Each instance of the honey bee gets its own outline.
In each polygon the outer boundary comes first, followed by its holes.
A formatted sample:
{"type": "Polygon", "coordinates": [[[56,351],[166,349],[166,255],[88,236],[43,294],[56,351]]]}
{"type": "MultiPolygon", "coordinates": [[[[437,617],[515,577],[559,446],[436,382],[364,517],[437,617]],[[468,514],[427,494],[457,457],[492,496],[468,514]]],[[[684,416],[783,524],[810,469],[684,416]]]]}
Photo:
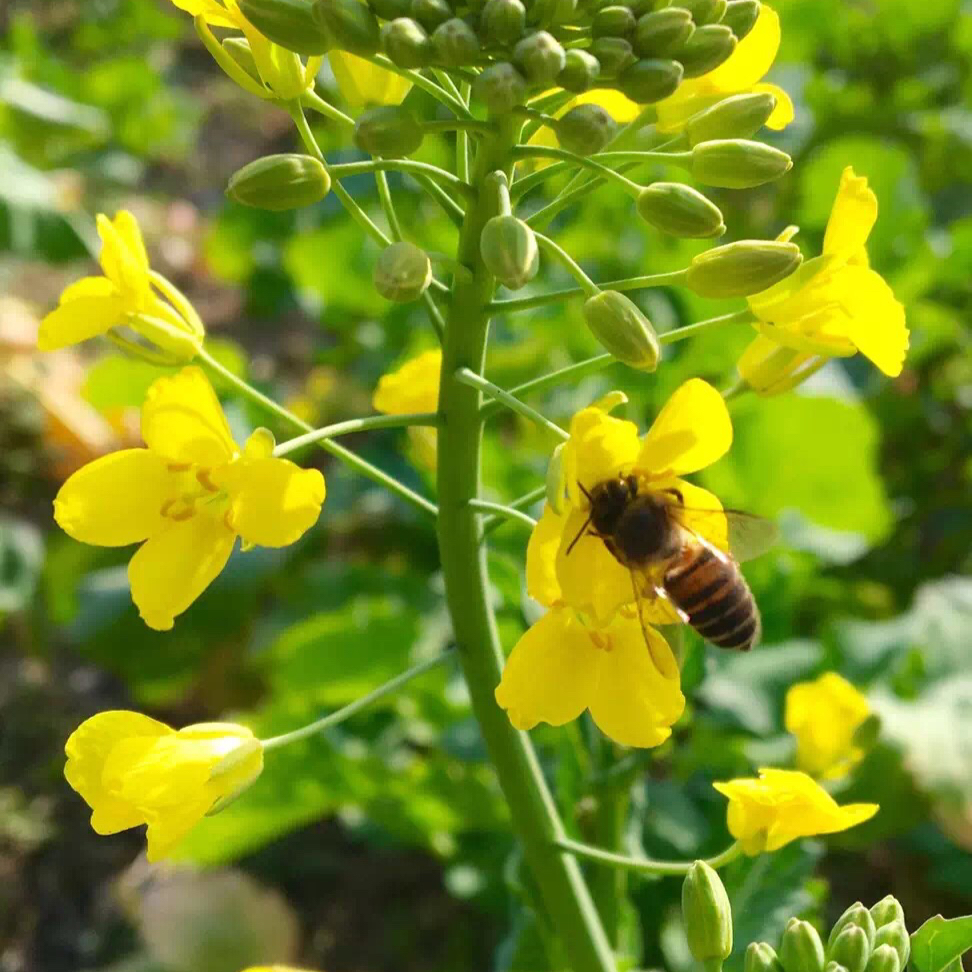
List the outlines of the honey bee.
{"type": "Polygon", "coordinates": [[[643,629],[642,597],[661,597],[671,603],[682,620],[715,646],[747,652],[760,640],[761,616],[753,595],[739,567],[739,561],[760,555],[775,542],[777,529],[770,521],[734,510],[697,510],[685,506],[681,492],[674,488],[655,491],[643,489],[637,477],[632,475],[601,482],[589,490],[579,486],[591,504],[589,517],[568,548],[567,554],[586,532],[598,537],[621,565],[629,569],[643,629]],[[691,511],[696,522],[704,514],[727,522],[731,554],[725,553],[685,523],[684,513],[691,511]]]}

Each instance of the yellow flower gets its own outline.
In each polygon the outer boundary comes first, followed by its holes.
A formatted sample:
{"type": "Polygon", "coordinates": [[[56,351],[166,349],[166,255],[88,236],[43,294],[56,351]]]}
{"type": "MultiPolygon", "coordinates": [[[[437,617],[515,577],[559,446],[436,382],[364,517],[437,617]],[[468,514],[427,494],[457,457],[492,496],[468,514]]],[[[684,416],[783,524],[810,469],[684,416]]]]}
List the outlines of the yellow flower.
{"type": "Polygon", "coordinates": [[[850,166],[843,173],[826,229],[822,255],[805,262],[794,274],[772,287],[748,299],[760,333],[742,355],[738,366],[741,377],[758,393],[774,394],[794,386],[833,356],[850,356],[860,351],[888,376],[900,375],[909,341],[904,309],[881,276],[869,267],[865,244],[878,215],[878,202],[865,177],[858,177],[850,166]]]}
{"type": "Polygon", "coordinates": [[[730,96],[743,93],[764,92],[771,94],[777,99],[776,107],[765,124],[770,128],[778,131],[790,123],[794,116],[793,104],[785,91],[777,85],[760,82],[773,64],[779,49],[781,37],[779,15],[763,3],[756,23],[725,62],[704,76],[682,82],[674,94],[658,103],[656,129],[663,133],[675,133],[681,131],[691,116],[730,96]]]}
{"type": "Polygon", "coordinates": [[[621,745],[644,747],[658,746],[670,736],[671,726],[682,714],[684,703],[676,661],[664,637],[649,627],[647,649],[639,620],[619,615],[602,629],[590,628],[569,608],[553,608],[520,638],[509,658],[494,696],[517,729],[531,729],[542,721],[558,727],[578,717],[586,708],[601,731],[621,745]]]}
{"type": "Polygon", "coordinates": [[[147,447],[117,451],[82,467],[65,482],[54,501],[54,517],[63,530],[81,542],[103,546],[124,546],[142,542],[127,568],[134,602],[148,627],[166,631],[225,567],[238,535],[246,545],[277,547],[293,543],[317,521],[325,494],[324,478],[317,470],[303,470],[287,460],[272,458],[273,442],[267,430],[259,430],[249,437],[241,455],[211,385],[200,368],[188,367],[173,376],[160,378],[150,387],[141,414],[142,435],[147,447]]]}
{"type": "Polygon", "coordinates": [[[795,735],[797,742],[797,763],[800,769],[816,778],[835,779],[845,776],[863,757],[864,751],[854,743],[855,734],[870,715],[870,707],[866,697],[849,682],[836,673],[829,672],[812,681],[795,684],[787,692],[785,703],[785,724],[787,731],[795,735]]]}
{"type": "Polygon", "coordinates": [[[775,769],[760,769],[758,779],[746,778],[712,785],[729,799],[727,823],[729,831],[748,855],[774,851],[799,838],[834,833],[846,830],[870,819],[880,808],[875,804],[854,804],[841,806],[818,784],[803,772],[775,769]]]}
{"type": "Polygon", "coordinates": [[[102,214],[97,215],[97,229],[103,245],[99,261],[105,276],[81,278],[62,292],[58,308],[45,316],[38,332],[38,348],[43,351],[56,350],[108,332],[113,328],[127,326],[179,360],[190,360],[201,345],[204,335],[203,325],[187,299],[170,283],[151,269],[139,227],[131,212],[121,210],[112,221],[102,214]]]}
{"type": "MultiPolygon", "coordinates": [[[[731,446],[732,428],[724,400],[712,386],[697,378],[680,385],[660,412],[646,435],[640,439],[635,423],[614,418],[596,405],[583,409],[573,417],[561,458],[567,494],[560,511],[548,503],[529,541],[527,556],[527,593],[546,606],[567,605],[584,614],[589,622],[599,626],[609,621],[619,609],[635,601],[631,573],[614,558],[602,540],[590,534],[582,535],[568,555],[568,549],[588,519],[589,503],[580,487],[589,490],[603,481],[631,474],[638,476],[642,490],[679,490],[687,508],[683,522],[722,550],[728,545],[724,518],[692,511],[721,511],[722,505],[713,494],[680,478],[682,474],[698,471],[719,459],[731,446]]],[[[655,623],[676,623],[678,615],[661,599],[645,604],[644,618],[655,623]]]]}
{"type": "Polygon", "coordinates": [[[66,779],[92,809],[91,825],[98,834],[107,835],[147,823],[148,859],[154,861],[164,856],[215,806],[236,796],[258,777],[263,767],[263,747],[248,728],[230,723],[201,723],[178,730],[134,711],[105,711],[86,720],[69,738],[64,749],[68,758],[64,771],[66,779]]]}
{"type": "Polygon", "coordinates": [[[359,110],[371,105],[399,105],[413,86],[410,81],[397,74],[350,53],[342,51],[330,51],[328,56],[332,71],[343,96],[353,110],[359,110]]]}
{"type": "MultiPolygon", "coordinates": [[[[441,351],[434,350],[422,353],[404,363],[400,368],[381,377],[372,400],[373,407],[381,413],[393,415],[436,411],[438,407],[439,382],[442,358],[441,351]]],[[[418,459],[425,468],[435,469],[437,461],[437,434],[435,428],[423,427],[409,427],[408,434],[418,459]]]]}

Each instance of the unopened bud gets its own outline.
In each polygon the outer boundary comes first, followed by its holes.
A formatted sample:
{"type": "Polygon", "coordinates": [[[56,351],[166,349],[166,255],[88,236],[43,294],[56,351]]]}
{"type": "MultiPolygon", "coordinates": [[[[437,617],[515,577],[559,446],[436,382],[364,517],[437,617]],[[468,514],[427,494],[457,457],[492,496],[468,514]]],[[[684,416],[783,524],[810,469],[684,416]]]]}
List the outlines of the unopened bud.
{"type": "Polygon", "coordinates": [[[541,85],[547,85],[555,79],[565,66],[566,57],[563,45],[546,31],[538,31],[518,41],[513,52],[514,62],[530,83],[541,85]]]}
{"type": "Polygon", "coordinates": [[[701,193],[689,186],[679,183],[658,182],[646,187],[637,198],[637,210],[642,219],[658,229],[671,235],[683,238],[709,238],[721,236],[726,230],[721,212],[717,206],[701,193]]]}
{"type": "Polygon", "coordinates": [[[712,960],[723,961],[729,957],[733,944],[731,907],[724,885],[715,870],[702,861],[696,861],[690,868],[683,883],[681,900],[683,923],[690,951],[696,960],[703,963],[712,960]]]}
{"type": "Polygon", "coordinates": [[[257,159],[244,166],[230,177],[225,194],[238,203],[251,207],[275,211],[282,211],[310,205],[323,199],[330,190],[331,180],[323,164],[314,157],[300,154],[278,154],[257,159]]]}
{"type": "Polygon", "coordinates": [[[242,37],[227,37],[221,43],[221,47],[231,57],[233,61],[258,83],[262,84],[259,72],[248,41],[242,37]]]}
{"type": "Polygon", "coordinates": [[[694,146],[691,153],[691,172],[701,183],[712,186],[739,189],[756,187],[781,177],[792,167],[792,161],[786,153],[763,143],[741,139],[722,139],[703,142],[694,146]]]}
{"type": "Polygon", "coordinates": [[[876,927],[896,923],[905,924],[905,918],[903,910],[899,902],[893,895],[888,895],[871,907],[869,913],[876,927]]]}
{"type": "Polygon", "coordinates": [[[652,104],[670,96],[676,91],[682,79],[682,65],[677,61],[662,59],[641,59],[623,70],[618,77],[619,88],[625,96],[638,104],[652,104]]]}
{"type": "Polygon", "coordinates": [[[634,36],[634,46],[639,56],[649,58],[670,56],[684,45],[696,30],[689,11],[679,7],[669,7],[664,9],[650,12],[644,15],[638,20],[634,36]]]}
{"type": "Polygon", "coordinates": [[[500,61],[489,66],[480,73],[473,84],[473,94],[485,104],[490,113],[495,115],[508,113],[525,100],[527,92],[526,80],[512,64],[500,61]]]}
{"type": "Polygon", "coordinates": [[[777,105],[777,98],[769,92],[750,92],[730,96],[691,117],[686,124],[685,132],[691,146],[707,141],[727,139],[748,139],[763,127],[777,105]]]}
{"type": "Polygon", "coordinates": [[[635,62],[636,58],[631,44],[623,38],[603,37],[592,42],[589,51],[598,61],[600,65],[600,78],[606,79],[615,77],[627,67],[635,62]]]}
{"type": "Polygon", "coordinates": [[[759,0],[729,0],[726,10],[722,18],[721,23],[730,28],[738,40],[742,40],[754,27],[759,15],[761,5],[759,0]]]}
{"type": "Polygon", "coordinates": [[[400,17],[384,25],[381,30],[381,41],[383,49],[391,61],[399,67],[410,69],[428,66],[432,57],[432,49],[428,35],[418,22],[410,18],[400,17]]]}
{"type": "Polygon", "coordinates": [[[872,915],[864,905],[858,901],[848,907],[833,926],[828,939],[828,948],[834,944],[838,936],[848,927],[856,926],[861,928],[866,934],[869,946],[873,946],[876,926],[872,915]]]}
{"type": "Polygon", "coordinates": [[[452,18],[454,14],[446,0],[411,0],[410,16],[419,22],[429,31],[433,31],[440,25],[452,18]]]}
{"type": "Polygon", "coordinates": [[[563,455],[565,444],[562,442],[556,446],[548,464],[545,481],[546,495],[546,501],[553,511],[558,514],[563,513],[566,487],[566,473],[563,455]]]}
{"type": "Polygon", "coordinates": [[[888,944],[883,944],[874,949],[866,966],[866,972],[901,972],[902,966],[898,953],[895,948],[888,944]]]}
{"type": "Polygon", "coordinates": [[[587,51],[575,49],[565,52],[565,64],[557,78],[557,82],[563,89],[576,93],[584,93],[592,87],[600,74],[600,64],[597,59],[587,51]]]}
{"type": "Polygon", "coordinates": [[[846,968],[838,962],[834,961],[830,961],[825,964],[824,972],[849,972],[846,968]]]}
{"type": "Polygon", "coordinates": [[[744,961],[744,972],[783,972],[782,966],[775,950],[772,946],[764,942],[753,942],[747,948],[744,961]]]}
{"type": "Polygon", "coordinates": [[[583,315],[590,330],[604,348],[618,360],[634,368],[650,372],[655,370],[661,355],[661,350],[655,331],[648,319],[633,301],[620,292],[610,290],[601,292],[587,299],[583,306],[583,315]]]}
{"type": "Polygon", "coordinates": [[[417,300],[427,289],[432,279],[432,269],[429,257],[423,250],[411,243],[405,241],[393,243],[382,251],[375,266],[373,277],[375,287],[379,294],[389,300],[402,303],[417,300]]]}
{"type": "Polygon", "coordinates": [[[411,0],[369,0],[369,5],[377,16],[386,21],[391,21],[400,18],[409,16],[411,7],[411,0]]]}
{"type": "Polygon", "coordinates": [[[385,105],[368,109],[360,115],[356,122],[352,138],[356,147],[372,155],[388,158],[402,157],[413,154],[421,145],[424,137],[421,123],[403,106],[385,105]]]}
{"type": "Polygon", "coordinates": [[[699,26],[718,23],[724,14],[727,6],[727,0],[680,0],[681,4],[690,12],[695,23],[699,26]]]}
{"type": "Polygon", "coordinates": [[[578,155],[585,156],[597,153],[610,143],[617,131],[617,125],[608,112],[601,106],[593,103],[587,103],[575,107],[563,115],[557,122],[555,128],[558,140],[565,149],[578,155]]]}
{"type": "Polygon", "coordinates": [[[686,272],[685,284],[701,297],[722,298],[753,295],[764,290],[793,273],[803,260],[797,244],[772,241],[738,241],[705,251],[694,258],[686,272]]]}
{"type": "Polygon", "coordinates": [[[604,6],[594,14],[591,26],[592,36],[596,38],[603,37],[615,37],[628,38],[634,33],[636,22],[634,14],[627,6],[617,5],[604,6]]]}
{"type": "Polygon", "coordinates": [[[782,937],[780,952],[780,958],[785,972],[824,972],[824,947],[819,935],[812,925],[805,921],[794,918],[787,924],[782,937]]]}
{"type": "Polygon", "coordinates": [[[238,0],[239,9],[250,23],[262,34],[274,43],[288,50],[304,56],[317,56],[326,53],[334,44],[334,39],[329,32],[314,15],[312,0],[238,0]]]}
{"type": "Polygon", "coordinates": [[[314,15],[325,29],[334,37],[335,45],[342,50],[361,56],[367,57],[375,54],[379,46],[379,29],[377,20],[368,6],[358,0],[316,0],[314,7],[314,15]]]}
{"type": "Polygon", "coordinates": [[[447,66],[456,67],[473,64],[478,59],[481,48],[478,37],[473,29],[461,18],[451,18],[436,28],[430,40],[436,59],[447,66]]]}
{"type": "MultiPolygon", "coordinates": [[[[126,324],[149,343],[151,350],[161,351],[174,363],[185,363],[192,360],[200,349],[204,335],[203,327],[191,305],[188,316],[166,301],[159,300],[153,304],[152,313],[138,312],[127,317],[126,324]]],[[[138,354],[138,345],[133,342],[125,346],[134,353],[138,354]]],[[[167,297],[170,289],[175,292],[174,287],[165,280],[167,297]]],[[[183,304],[188,305],[188,301],[180,294],[183,304]]]]}
{"type": "Polygon", "coordinates": [[[483,39],[491,43],[503,45],[513,43],[521,37],[524,31],[526,22],[526,10],[521,0],[488,0],[481,14],[480,27],[483,39]]]}
{"type": "Polygon", "coordinates": [[[901,968],[904,969],[910,956],[910,938],[903,921],[896,921],[877,928],[874,940],[875,949],[884,945],[889,945],[897,952],[901,968]]]}
{"type": "Polygon", "coordinates": [[[695,78],[706,74],[727,60],[734,50],[737,43],[736,37],[729,28],[721,24],[707,24],[697,29],[674,55],[683,66],[685,78],[695,78]]]}
{"type": "Polygon", "coordinates": [[[534,232],[525,222],[511,215],[499,215],[488,220],[481,233],[480,242],[481,255],[488,270],[498,281],[511,290],[518,290],[535,277],[539,267],[539,250],[534,232]]]}
{"type": "Polygon", "coordinates": [[[859,925],[849,925],[844,928],[827,948],[827,959],[841,964],[848,972],[863,972],[871,952],[871,944],[865,931],[859,925]]]}

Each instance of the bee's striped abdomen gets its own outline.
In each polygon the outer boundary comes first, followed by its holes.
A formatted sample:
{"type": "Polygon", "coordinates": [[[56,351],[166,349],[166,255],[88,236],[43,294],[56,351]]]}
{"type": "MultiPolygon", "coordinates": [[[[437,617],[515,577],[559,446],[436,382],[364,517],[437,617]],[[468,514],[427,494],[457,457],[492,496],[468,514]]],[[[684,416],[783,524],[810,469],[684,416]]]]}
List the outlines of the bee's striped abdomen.
{"type": "Polygon", "coordinates": [[[664,587],[674,604],[688,616],[689,624],[708,641],[719,647],[743,651],[749,650],[760,636],[760,617],[754,598],[736,562],[730,558],[722,559],[705,546],[699,544],[688,547],[664,575],[664,587]]]}

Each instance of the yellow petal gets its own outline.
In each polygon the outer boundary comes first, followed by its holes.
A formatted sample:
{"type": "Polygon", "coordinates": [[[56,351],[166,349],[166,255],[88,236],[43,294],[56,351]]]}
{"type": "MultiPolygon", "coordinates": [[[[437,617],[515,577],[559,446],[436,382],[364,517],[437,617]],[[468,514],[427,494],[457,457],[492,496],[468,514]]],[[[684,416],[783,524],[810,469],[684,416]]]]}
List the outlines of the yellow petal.
{"type": "Polygon", "coordinates": [[[214,484],[229,493],[231,501],[229,521],[232,528],[248,543],[267,547],[282,547],[295,542],[317,521],[326,492],[324,478],[318,470],[304,470],[288,460],[276,458],[242,458],[212,471],[211,478],[214,484]]]}
{"type": "Polygon", "coordinates": [[[712,492],[681,479],[674,479],[670,483],[663,481],[653,485],[656,489],[673,488],[680,492],[684,503],[684,509],[678,514],[679,522],[694,534],[723,551],[729,551],[728,525],[721,502],[712,492]]]}
{"type": "Polygon", "coordinates": [[[169,630],[173,625],[174,617],[186,610],[223,569],[232,551],[236,537],[220,519],[213,519],[203,513],[198,513],[189,519],[174,524],[145,542],[131,560],[128,570],[133,600],[146,624],[155,630],[169,630]]]}
{"type": "Polygon", "coordinates": [[[215,801],[214,796],[209,788],[205,787],[200,791],[161,813],[151,813],[146,833],[147,843],[146,857],[150,863],[165,859],[172,851],[204,817],[215,801]]]}
{"type": "Polygon", "coordinates": [[[593,687],[598,651],[592,643],[583,625],[575,619],[569,610],[557,608],[550,611],[527,631],[516,644],[508,660],[495,694],[497,703],[508,712],[511,723],[518,729],[531,729],[542,721],[558,727],[577,718],[586,707],[593,687]]]}
{"type": "Polygon", "coordinates": [[[638,428],[634,423],[612,417],[599,407],[591,406],[576,413],[570,423],[570,437],[563,450],[564,476],[570,501],[576,506],[587,506],[580,485],[589,490],[600,483],[627,473],[631,468],[639,452],[638,428]]]}
{"type": "Polygon", "coordinates": [[[330,51],[328,56],[333,73],[344,98],[355,111],[371,105],[399,105],[411,89],[411,82],[397,74],[380,67],[350,53],[341,51],[330,51]]]}
{"type": "Polygon", "coordinates": [[[828,222],[824,238],[823,253],[849,258],[863,248],[876,221],[878,213],[877,197],[869,187],[867,178],[856,176],[852,167],[848,166],[843,171],[836,198],[828,222]]]}
{"type": "Polygon", "coordinates": [[[214,0],[172,0],[173,5],[187,12],[194,17],[202,15],[207,23],[212,26],[229,27],[239,27],[239,18],[214,0]]]}
{"type": "Polygon", "coordinates": [[[183,464],[196,464],[209,468],[221,465],[231,460],[237,451],[225,416],[211,385],[202,370],[196,367],[185,367],[178,374],[157,379],[149,388],[141,415],[142,436],[149,448],[172,463],[183,464]]]}
{"type": "Polygon", "coordinates": [[[735,93],[750,89],[766,75],[776,58],[781,43],[781,30],[779,14],[763,3],[756,23],[751,30],[738,44],[728,59],[704,77],[712,87],[726,93],[735,93]]]}
{"type": "Polygon", "coordinates": [[[725,403],[718,391],[702,379],[690,379],[677,389],[659,413],[644,439],[636,464],[638,470],[654,476],[670,473],[680,474],[696,471],[713,463],[729,450],[732,440],[732,426],[725,403]]]}
{"type": "Polygon", "coordinates": [[[60,489],[54,502],[54,518],[68,535],[81,542],[102,546],[123,546],[139,542],[162,530],[168,522],[161,515],[162,506],[173,494],[174,478],[163,459],[146,449],[129,449],[112,453],[87,464],[70,476],[60,489]]]}
{"type": "Polygon", "coordinates": [[[556,114],[558,118],[574,107],[585,104],[594,104],[603,108],[618,124],[626,124],[637,119],[643,112],[643,107],[634,102],[619,91],[605,88],[599,88],[584,93],[575,98],[563,109],[556,114]]]}
{"type": "Polygon", "coordinates": [[[403,414],[436,411],[437,405],[442,355],[440,351],[427,351],[407,361],[394,371],[382,376],[372,399],[373,406],[377,411],[387,414],[403,414]]]}
{"type": "Polygon", "coordinates": [[[725,97],[725,92],[713,90],[705,78],[683,81],[676,92],[656,105],[657,122],[655,127],[660,134],[673,134],[681,131],[692,116],[714,104],[725,97]]]}
{"type": "Polygon", "coordinates": [[[562,594],[556,571],[557,556],[564,530],[565,516],[557,515],[547,503],[529,539],[526,557],[526,572],[527,594],[549,608],[561,600],[562,594]]]}
{"type": "Polygon", "coordinates": [[[116,292],[114,286],[105,278],[84,278],[68,288],[62,296],[60,305],[44,317],[39,327],[37,345],[40,351],[53,351],[104,334],[113,327],[124,323],[126,312],[125,302],[116,292]]]}
{"type": "Polygon", "coordinates": [[[755,93],[765,92],[775,96],[777,103],[773,111],[765,123],[767,127],[773,130],[782,130],[794,120],[795,112],[793,103],[787,92],[777,85],[768,83],[761,83],[753,86],[751,90],[755,93]]]}
{"type": "Polygon", "coordinates": [[[112,221],[102,214],[97,215],[97,228],[103,244],[100,261],[105,274],[134,309],[150,297],[149,265],[147,255],[138,225],[131,213],[122,209],[112,221]]]}
{"type": "Polygon", "coordinates": [[[846,290],[843,299],[844,306],[849,316],[846,333],[851,342],[885,374],[892,377],[900,375],[909,345],[909,335],[903,305],[896,300],[891,289],[879,274],[865,267],[847,266],[841,272],[840,279],[846,282],[846,290]]]}

